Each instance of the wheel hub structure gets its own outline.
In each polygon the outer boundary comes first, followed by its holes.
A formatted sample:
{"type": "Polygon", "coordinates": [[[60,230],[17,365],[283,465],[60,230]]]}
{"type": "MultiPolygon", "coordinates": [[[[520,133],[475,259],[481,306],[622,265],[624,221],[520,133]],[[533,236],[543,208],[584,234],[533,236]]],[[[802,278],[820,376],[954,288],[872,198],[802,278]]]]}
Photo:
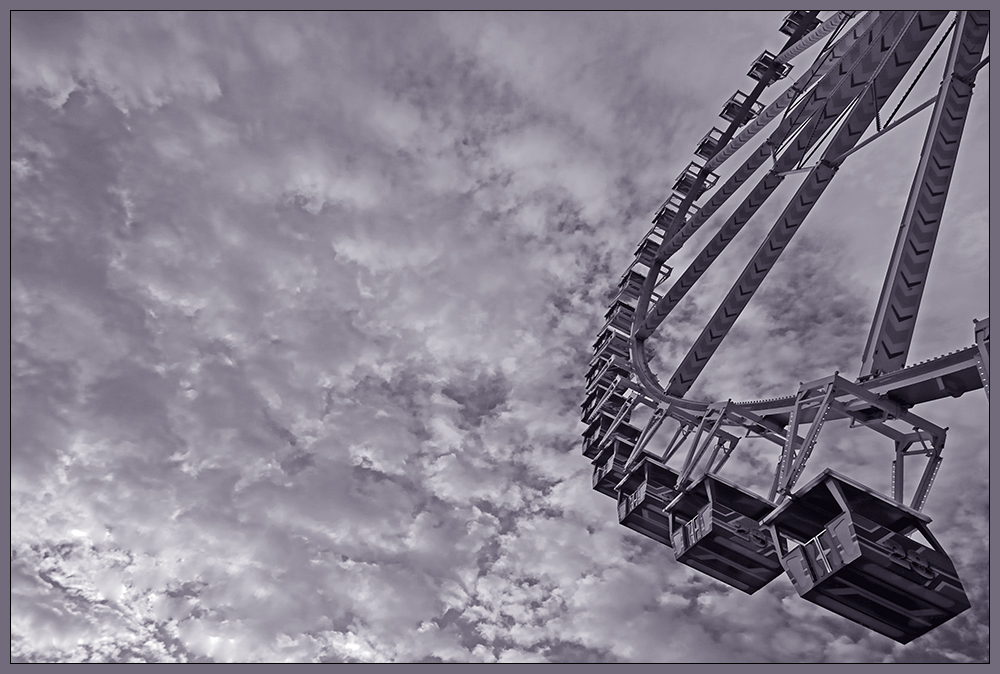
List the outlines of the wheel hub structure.
{"type": "Polygon", "coordinates": [[[782,49],[762,52],[749,66],[750,92],[737,91],[723,104],[721,129],[714,127],[695,145],[695,158],[679,174],[619,284],[593,348],[582,407],[584,456],[593,462],[593,489],[617,500],[620,523],[673,549],[676,560],[746,593],[754,593],[784,572],[801,597],[899,642],[908,644],[971,606],[949,556],[931,532],[922,509],[939,467],[947,429],[915,411],[922,404],[982,388],[989,396],[989,318],[978,320],[964,348],[911,366],[906,361],[978,71],[989,62],[983,55],[989,31],[989,11],[834,12],[822,19],[817,11],[792,11],[778,29],[787,38],[782,49]],[[847,379],[837,372],[804,384],[780,398],[744,401],[696,401],[685,396],[848,157],[928,108],[930,118],[857,378],[847,379]],[[800,182],[778,217],[664,386],[650,369],[647,342],[727,246],[787,178],[800,182]],[[795,490],[825,424],[842,420],[891,440],[891,493],[883,494],[828,467],[807,484],[795,490]],[[721,472],[742,436],[766,439],[777,450],[770,490],[757,494],[721,472]],[[667,284],[673,270],[665,264],[738,191],[743,199],[681,274],[667,284]],[[944,48],[944,76],[934,96],[895,116],[938,51],[944,48]],[[904,491],[904,459],[924,458],[918,479],[904,491]],[[815,45],[822,45],[813,63],[794,68],[792,60],[815,45]],[[767,106],[759,100],[769,86],[785,89],[767,106]],[[727,164],[743,147],[757,147],[737,167],[727,164]]]}

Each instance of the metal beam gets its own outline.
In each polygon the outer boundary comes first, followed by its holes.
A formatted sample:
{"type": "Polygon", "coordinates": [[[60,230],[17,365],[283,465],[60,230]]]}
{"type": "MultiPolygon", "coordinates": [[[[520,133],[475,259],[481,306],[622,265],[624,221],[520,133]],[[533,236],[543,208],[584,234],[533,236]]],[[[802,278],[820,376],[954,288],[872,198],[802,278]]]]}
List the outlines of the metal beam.
{"type": "Polygon", "coordinates": [[[826,73],[817,85],[756,151],[727,181],[705,206],[688,221],[672,239],[664,239],[656,256],[665,260],[679,249],[683,242],[771,157],[773,149],[798,125],[804,122],[804,127],[795,140],[782,154],[770,172],[760,181],[667,293],[650,308],[648,315],[637,311],[635,320],[642,323],[634,332],[640,341],[647,339],[781,183],[781,172],[791,169],[819,139],[823,132],[854,99],[878,65],[879,61],[864,57],[873,43],[888,32],[890,41],[894,35],[890,31],[900,29],[901,22],[882,17],[857,39],[853,40],[837,67],[826,73]]]}
{"type": "Polygon", "coordinates": [[[818,439],[818,435],[824,424],[827,416],[827,412],[835,393],[835,382],[831,382],[820,404],[819,408],[806,437],[806,440],[799,451],[785,487],[786,492],[790,491],[796,482],[804,469],[807,461],[818,439]]]}
{"type": "Polygon", "coordinates": [[[794,405],[791,409],[786,439],[777,463],[771,488],[767,499],[773,502],[779,494],[780,489],[786,484],[786,477],[789,473],[796,449],[804,444],[804,440],[800,439],[798,435],[799,415],[802,404],[808,396],[808,390],[800,390],[796,395],[794,405]]]}
{"type": "Polygon", "coordinates": [[[989,30],[989,11],[970,12],[962,11],[958,17],[956,30],[946,68],[907,203],[864,352],[861,376],[890,372],[901,369],[905,364],[929,268],[972,95],[972,85],[969,79],[980,60],[989,30]]]}
{"type": "Polygon", "coordinates": [[[936,30],[946,13],[928,11],[911,14],[896,40],[880,40],[873,44],[864,58],[877,63],[876,74],[864,87],[850,86],[843,87],[857,102],[829,144],[819,165],[809,174],[711,319],[674,373],[666,389],[667,394],[680,397],[686,393],[704,368],[808,214],[830,183],[837,168],[831,161],[856,145],[878,110],[895,88],[936,30]]]}
{"type": "Polygon", "coordinates": [[[668,406],[661,405],[654,411],[646,425],[641,432],[630,455],[625,464],[625,471],[628,472],[632,465],[658,430],[665,418],[668,411],[668,406]]]}
{"type": "MultiPolygon", "coordinates": [[[[707,170],[713,171],[736,152],[757,133],[764,128],[813,85],[818,86],[821,79],[834,65],[839,63],[844,54],[870,27],[873,22],[885,13],[874,11],[865,13],[855,26],[828,49],[822,53],[810,69],[783,93],[754,118],[726,147],[716,153],[706,165],[707,170]]],[[[843,20],[849,19],[853,12],[841,12],[837,15],[843,20]]],[[[798,116],[794,114],[786,114],[785,122],[798,116]]],[[[837,16],[828,20],[828,26],[837,21],[837,16]]],[[[775,58],[779,61],[790,51],[787,51],[775,58]]],[[[703,216],[700,211],[692,219],[703,216]]]]}
{"type": "Polygon", "coordinates": [[[977,368],[985,393],[989,399],[989,318],[981,320],[975,322],[975,328],[976,346],[978,355],[977,368]]]}
{"type": "MultiPolygon", "coordinates": [[[[718,418],[714,421],[711,429],[699,448],[697,438],[693,444],[679,474],[677,480],[677,484],[679,488],[683,488],[684,484],[692,473],[694,469],[701,461],[708,448],[717,437],[727,413],[730,404],[728,401],[725,405],[709,412],[718,412],[718,418]]],[[[708,413],[704,418],[708,419],[708,413]]],[[[719,438],[720,443],[723,440],[719,438]]]]}
{"type": "Polygon", "coordinates": [[[598,443],[598,454],[609,446],[613,435],[624,421],[631,413],[640,400],[640,396],[636,395],[631,397],[619,410],[608,429],[598,443]]]}
{"type": "Polygon", "coordinates": [[[903,502],[904,461],[906,451],[912,442],[897,442],[895,456],[892,466],[892,485],[893,499],[899,503],[903,502]]]}

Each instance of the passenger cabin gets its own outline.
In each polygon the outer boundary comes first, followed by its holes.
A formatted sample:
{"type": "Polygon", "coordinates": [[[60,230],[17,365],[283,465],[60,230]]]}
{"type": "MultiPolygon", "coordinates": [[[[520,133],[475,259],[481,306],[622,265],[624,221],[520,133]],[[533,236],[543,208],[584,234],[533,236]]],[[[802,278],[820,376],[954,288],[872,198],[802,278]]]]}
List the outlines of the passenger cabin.
{"type": "Polygon", "coordinates": [[[929,518],[831,470],[827,469],[762,520],[781,549],[781,563],[800,596],[850,620],[905,644],[970,608],[970,603],[949,557],[927,528],[929,518]],[[786,551],[786,539],[799,544],[786,551]],[[913,534],[918,532],[926,542],[915,540],[913,534]]]}
{"type": "Polygon", "coordinates": [[[714,127],[699,141],[694,154],[706,160],[710,159],[716,154],[719,149],[719,141],[721,140],[723,133],[720,129],[714,127]]]}
{"type": "Polygon", "coordinates": [[[790,12],[784,19],[779,31],[784,34],[790,37],[794,35],[799,26],[805,24],[803,35],[807,34],[816,28],[821,23],[815,12],[796,10],[790,12]]]}
{"type": "MultiPolygon", "coordinates": [[[[676,179],[672,189],[676,192],[686,195],[694,189],[698,181],[699,173],[703,167],[692,161],[676,179]]],[[[696,198],[715,185],[718,179],[718,175],[714,173],[709,173],[698,188],[696,194],[696,198]]]]}
{"type": "Polygon", "coordinates": [[[663,511],[664,507],[674,499],[678,493],[675,487],[678,473],[650,455],[644,453],[618,486],[618,516],[621,524],[665,545],[671,546],[669,522],[663,511]]]}
{"type": "Polygon", "coordinates": [[[768,85],[776,81],[785,77],[791,69],[791,65],[786,63],[780,63],[775,66],[773,73],[771,69],[775,64],[776,55],[766,50],[751,64],[748,76],[757,81],[762,81],[766,76],[768,85]],[[772,73],[768,78],[768,72],[772,73]]]}
{"type": "Polygon", "coordinates": [[[591,367],[586,376],[586,385],[588,389],[599,383],[609,384],[617,375],[628,376],[630,371],[627,360],[619,356],[612,355],[611,357],[598,360],[591,367]]]}
{"type": "MultiPolygon", "coordinates": [[[[598,456],[601,442],[604,436],[609,430],[614,420],[614,415],[599,413],[597,417],[591,422],[583,435],[583,456],[593,460],[598,456]]],[[[611,434],[611,439],[619,439],[634,448],[641,430],[629,424],[627,416],[614,430],[611,434]]]]}
{"type": "Polygon", "coordinates": [[[623,287],[620,283],[618,292],[614,297],[612,301],[615,302],[622,302],[634,308],[637,304],[638,297],[638,293],[627,287],[623,287]]]}
{"type": "MultiPolygon", "coordinates": [[[[622,287],[614,298],[614,301],[620,301],[635,307],[638,302],[639,293],[634,290],[634,288],[622,287]]],[[[650,305],[660,300],[661,294],[654,291],[650,296],[650,305]]],[[[671,269],[665,266],[661,268],[661,271],[665,269],[668,271],[671,269]]],[[[635,270],[630,269],[630,273],[635,270]]],[[[640,276],[644,277],[641,273],[640,276]]]]}
{"type": "Polygon", "coordinates": [[[599,334],[598,339],[594,342],[593,355],[591,361],[592,364],[602,359],[616,355],[627,359],[629,354],[628,340],[620,333],[607,327],[606,329],[599,334]]]}
{"type": "Polygon", "coordinates": [[[769,534],[757,523],[775,508],[775,504],[715,475],[705,474],[667,506],[666,512],[672,523],[672,539],[675,557],[678,561],[742,591],[751,595],[782,573],[782,568],[777,551],[769,534]]]}
{"type": "Polygon", "coordinates": [[[680,196],[676,194],[671,194],[658,210],[653,220],[654,224],[668,225],[676,216],[680,207],[682,200],[680,196]]]}
{"type": "Polygon", "coordinates": [[[634,446],[634,442],[628,442],[619,438],[612,438],[609,443],[597,456],[593,461],[594,466],[593,479],[593,489],[607,496],[617,499],[616,485],[625,477],[625,465],[634,446]]]}
{"type": "Polygon", "coordinates": [[[635,309],[631,306],[623,301],[617,299],[609,308],[605,315],[606,321],[604,329],[611,327],[625,334],[630,334],[635,309]]]}
{"type": "Polygon", "coordinates": [[[645,275],[634,270],[630,270],[623,276],[618,285],[620,290],[619,297],[629,298],[633,300],[638,299],[643,285],[645,281],[645,275]]]}
{"type": "MultiPolygon", "coordinates": [[[[725,103],[720,117],[728,122],[734,122],[738,113],[745,103],[747,99],[747,94],[739,90],[725,103]]],[[[759,102],[755,102],[751,105],[746,117],[740,121],[740,126],[744,125],[750,121],[760,113],[763,109],[763,104],[759,102]]]]}
{"type": "Polygon", "coordinates": [[[651,266],[658,250],[662,238],[657,236],[656,238],[652,238],[648,237],[644,239],[635,250],[635,261],[647,266],[651,266]]]}
{"type": "MultiPolygon", "coordinates": [[[[668,230],[673,228],[669,224],[661,223],[655,223],[646,233],[642,241],[652,241],[658,245],[664,241],[668,230]]],[[[640,241],[640,246],[643,244],[640,241]]]]}

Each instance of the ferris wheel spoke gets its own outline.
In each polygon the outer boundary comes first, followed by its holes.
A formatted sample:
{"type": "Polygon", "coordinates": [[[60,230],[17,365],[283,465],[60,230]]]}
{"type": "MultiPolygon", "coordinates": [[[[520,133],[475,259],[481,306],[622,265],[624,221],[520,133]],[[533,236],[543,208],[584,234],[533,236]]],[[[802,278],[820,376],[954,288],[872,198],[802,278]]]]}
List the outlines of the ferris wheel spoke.
{"type": "MultiPolygon", "coordinates": [[[[899,83],[944,17],[945,12],[918,12],[909,16],[895,41],[886,41],[885,36],[872,46],[864,58],[878,61],[877,75],[867,83],[856,104],[826,149],[822,160],[810,173],[762,244],[673,375],[666,390],[668,395],[683,396],[704,368],[801,224],[831,181],[837,167],[830,162],[854,146],[875,117],[876,112],[899,83]]],[[[898,16],[897,22],[908,17],[898,16]]]]}
{"type": "MultiPolygon", "coordinates": [[[[673,230],[676,234],[664,238],[657,252],[657,258],[664,261],[678,251],[681,247],[773,154],[773,149],[820,110],[844,110],[837,104],[831,104],[830,97],[849,78],[861,84],[871,75],[878,63],[862,58],[870,46],[886,29],[891,17],[883,13],[876,16],[866,15],[853,30],[832,47],[833,58],[819,72],[819,78],[814,87],[797,103],[774,131],[724,184],[703,207],[696,212],[684,225],[673,230]]],[[[789,89],[804,90],[814,75],[807,73],[789,89]]],[[[726,152],[741,138],[742,134],[722,151],[726,152]]],[[[647,327],[643,330],[648,333],[653,329],[647,327]]]]}
{"type": "Polygon", "coordinates": [[[966,79],[978,66],[989,29],[989,12],[961,12],[945,72],[945,79],[940,88],[915,178],[909,196],[864,353],[861,377],[904,368],[929,268],[972,95],[972,83],[966,79]]]}
{"type": "MultiPolygon", "coordinates": [[[[821,82],[831,80],[823,77],[837,64],[852,63],[848,56],[852,48],[861,47],[858,43],[866,33],[877,28],[883,15],[876,12],[867,12],[853,28],[819,57],[812,67],[780,96],[755,117],[751,123],[710,159],[706,165],[706,170],[713,171],[734,154],[814,84],[819,88],[821,82]],[[847,61],[840,60],[848,57],[847,61]]],[[[794,118],[812,114],[812,109],[801,109],[807,106],[792,106],[798,112],[790,116],[794,118]]],[[[850,13],[840,12],[827,22],[833,22],[840,17],[839,25],[850,13]]],[[[793,55],[783,59],[790,49],[776,57],[780,61],[790,59],[793,55]]],[[[775,133],[780,138],[791,129],[783,126],[783,134],[775,133]]]]}
{"type": "MultiPolygon", "coordinates": [[[[898,16],[895,22],[881,23],[872,26],[867,40],[856,43],[855,48],[850,51],[836,73],[830,73],[830,81],[812,92],[802,104],[802,115],[809,111],[813,114],[802,127],[790,147],[783,152],[770,172],[756,186],[703,249],[666,295],[658,300],[648,312],[635,334],[642,340],[648,338],[774,191],[782,181],[782,174],[793,168],[805,155],[808,150],[819,142],[825,132],[863,93],[868,82],[880,65],[884,52],[872,48],[872,44],[881,44],[880,35],[888,34],[891,41],[902,27],[904,17],[898,16]]],[[[784,132],[783,127],[791,122],[787,119],[771,137],[780,137],[784,132]]],[[[750,159],[759,158],[759,153],[750,159]]]]}
{"type": "MultiPolygon", "coordinates": [[[[650,271],[640,291],[634,315],[639,320],[647,320],[649,305],[659,272],[667,258],[674,252],[752,176],[773,154],[774,138],[784,138],[797,123],[787,117],[775,132],[730,178],[705,206],[695,213],[687,222],[683,221],[684,215],[693,201],[694,193],[690,193],[683,200],[672,220],[666,227],[666,231],[656,250],[653,260],[649,263],[650,271]]],[[[832,78],[824,84],[815,88],[806,99],[796,106],[797,110],[814,112],[826,104],[825,95],[828,89],[836,88],[850,70],[845,71],[843,64],[836,80],[832,78]]],[[[641,353],[637,356],[642,363],[637,372],[638,377],[647,385],[659,389],[658,385],[652,385],[655,379],[645,365],[644,357],[641,353]]],[[[666,314],[653,319],[658,326],[666,314]]],[[[794,119],[801,119],[805,115],[797,114],[794,119]]],[[[649,329],[643,328],[646,335],[655,327],[649,329]]],[[[634,350],[641,352],[641,346],[634,350]]],[[[634,324],[638,325],[638,320],[634,320],[634,324]]],[[[647,338],[643,335],[640,340],[647,338]]]]}
{"type": "MultiPolygon", "coordinates": [[[[705,207],[700,208],[689,221],[685,218],[706,179],[712,174],[705,166],[697,170],[687,194],[681,199],[676,211],[671,214],[668,207],[672,199],[666,200],[654,219],[654,226],[663,227],[664,233],[651,262],[646,265],[651,268],[638,296],[635,315],[641,318],[646,315],[651,295],[659,277],[659,271],[670,253],[664,254],[664,247],[678,239],[678,234],[684,229],[682,240],[687,238],[706,220],[773,154],[773,150],[801,121],[813,113],[829,88],[837,86],[849,71],[854,59],[840,60],[840,68],[834,78],[822,78],[831,67],[815,67],[791,87],[801,92],[818,78],[826,82],[825,86],[817,86],[794,108],[797,113],[783,120],[778,129],[730,179],[705,207]]],[[[724,148],[763,90],[768,85],[782,64],[774,58],[770,65],[766,67],[753,91],[743,101],[732,119],[730,127],[718,140],[718,145],[724,148]]],[[[882,27],[881,16],[866,15],[851,34],[834,44],[835,48],[846,48],[854,44],[867,26],[871,26],[866,44],[870,43],[876,27],[882,27]]],[[[788,47],[792,46],[806,26],[800,25],[794,29],[788,47]]],[[[794,93],[781,105],[786,105],[797,97],[794,93]]],[[[836,55],[836,49],[831,48],[829,54],[836,55]]],[[[646,381],[644,374],[639,376],[646,381]]],[[[777,116],[779,110],[772,115],[777,116]]]]}
{"type": "MultiPolygon", "coordinates": [[[[727,104],[721,116],[731,122],[726,132],[713,128],[703,141],[708,149],[703,153],[701,149],[695,154],[714,161],[713,165],[700,167],[692,163],[691,185],[674,212],[670,210],[671,202],[676,196],[666,199],[652,222],[664,226],[666,233],[663,243],[668,242],[684,223],[689,210],[695,208],[693,203],[716,167],[737,149],[730,142],[740,127],[757,114],[756,107],[763,106],[757,100],[765,88],[782,78],[790,67],[785,62],[799,52],[791,49],[802,41],[820,34],[811,44],[851,16],[853,12],[839,12],[837,21],[831,20],[812,33],[806,35],[810,25],[818,24],[817,11],[792,12],[781,31],[791,36],[783,52],[784,59],[778,59],[766,51],[753,65],[748,75],[759,80],[752,92],[741,99],[742,92],[737,92],[727,104]],[[720,157],[719,149],[730,150],[720,157]]],[[[836,50],[831,49],[819,63],[792,85],[779,100],[769,106],[764,126],[826,71],[823,65],[836,50]]],[[[720,201],[714,200],[707,210],[702,208],[706,218],[726,200],[727,196],[720,201]]],[[[760,119],[754,119],[752,126],[756,129],[749,134],[741,134],[743,144],[759,130],[760,119]]],[[[837,47],[852,42],[849,34],[836,43],[837,47]]],[[[871,19],[866,16],[859,24],[866,24],[871,19]]]]}
{"type": "Polygon", "coordinates": [[[838,11],[835,15],[829,18],[819,26],[791,46],[780,53],[775,59],[780,63],[785,63],[804,51],[835,30],[842,24],[853,16],[856,13],[852,11],[838,11]]]}

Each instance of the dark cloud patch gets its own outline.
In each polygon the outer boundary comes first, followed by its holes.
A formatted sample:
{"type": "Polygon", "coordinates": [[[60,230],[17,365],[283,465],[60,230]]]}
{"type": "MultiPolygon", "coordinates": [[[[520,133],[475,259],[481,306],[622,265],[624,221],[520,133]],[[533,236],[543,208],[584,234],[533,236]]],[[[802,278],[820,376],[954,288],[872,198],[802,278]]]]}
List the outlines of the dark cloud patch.
{"type": "Polygon", "coordinates": [[[296,447],[298,443],[298,440],[292,432],[283,426],[274,421],[266,408],[261,411],[262,412],[268,427],[282,440],[292,447],[296,447]]]}
{"type": "Polygon", "coordinates": [[[301,452],[296,452],[291,455],[281,460],[280,463],[281,469],[293,477],[300,472],[309,468],[315,465],[315,460],[312,454],[301,452]]]}
{"type": "Polygon", "coordinates": [[[356,366],[348,377],[350,391],[346,400],[361,404],[370,409],[389,408],[402,412],[412,417],[419,417],[421,412],[426,409],[428,398],[433,388],[425,367],[417,361],[410,361],[387,372],[377,368],[356,366]]]}
{"type": "Polygon", "coordinates": [[[207,583],[194,581],[187,581],[173,588],[169,587],[165,590],[165,594],[170,597],[177,598],[197,598],[207,583]]]}
{"type": "Polygon", "coordinates": [[[462,613],[454,608],[450,608],[441,615],[432,620],[445,634],[453,634],[458,637],[460,644],[471,652],[480,642],[480,638],[475,628],[475,623],[464,617],[462,613]]]}
{"type": "Polygon", "coordinates": [[[166,407],[163,400],[173,394],[173,385],[154,371],[142,368],[132,363],[122,363],[117,365],[109,375],[91,384],[86,391],[88,412],[113,418],[120,424],[150,431],[155,431],[157,426],[163,428],[166,424],[166,407]]]}
{"type": "Polygon", "coordinates": [[[465,428],[473,428],[481,425],[487,420],[496,416],[506,402],[511,390],[511,385],[502,372],[489,373],[480,371],[448,384],[442,388],[442,393],[459,404],[461,419],[465,428]]]}

